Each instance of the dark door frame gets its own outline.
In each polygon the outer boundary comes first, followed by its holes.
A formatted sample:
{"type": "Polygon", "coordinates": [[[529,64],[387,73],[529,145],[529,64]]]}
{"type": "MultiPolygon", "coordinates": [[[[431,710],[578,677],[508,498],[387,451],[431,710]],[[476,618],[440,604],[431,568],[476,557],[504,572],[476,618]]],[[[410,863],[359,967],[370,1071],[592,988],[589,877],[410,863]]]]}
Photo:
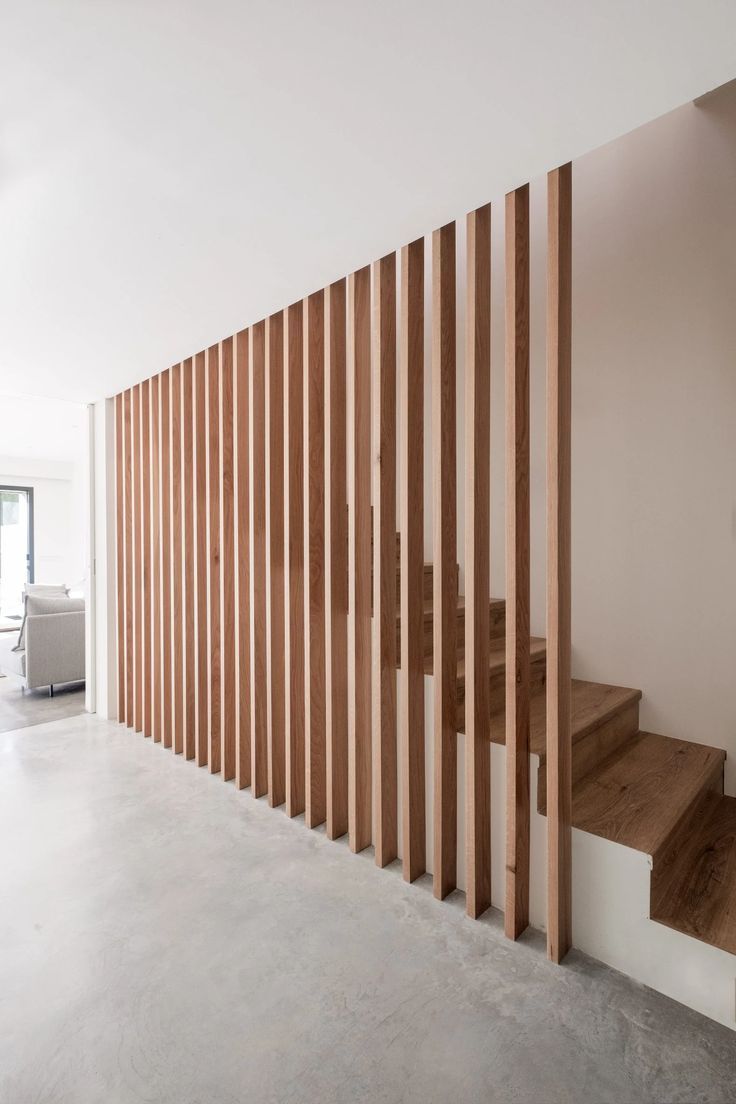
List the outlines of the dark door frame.
{"type": "Polygon", "coordinates": [[[8,491],[13,492],[25,492],[28,497],[29,508],[28,513],[28,563],[27,567],[28,577],[28,582],[32,584],[35,580],[35,560],[34,537],[34,491],[32,487],[17,485],[8,485],[2,484],[0,487],[0,492],[8,491]]]}

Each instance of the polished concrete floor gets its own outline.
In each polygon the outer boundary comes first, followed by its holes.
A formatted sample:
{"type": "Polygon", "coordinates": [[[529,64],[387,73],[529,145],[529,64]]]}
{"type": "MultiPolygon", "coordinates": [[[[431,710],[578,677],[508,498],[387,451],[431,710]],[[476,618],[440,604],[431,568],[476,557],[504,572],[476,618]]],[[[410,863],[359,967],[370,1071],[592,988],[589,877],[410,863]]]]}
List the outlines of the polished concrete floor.
{"type": "Polygon", "coordinates": [[[476,924],[464,918],[461,900],[436,903],[427,882],[409,888],[396,868],[379,871],[368,853],[358,857],[274,809],[121,727],[85,716],[0,735],[0,1100],[5,1104],[184,1104],[419,1102],[423,1104],[633,1104],[736,1101],[736,1034],[574,952],[562,969],[546,963],[541,937],[532,934],[516,945],[505,940],[496,913],[476,924]]]}
{"type": "Polygon", "coordinates": [[[53,698],[49,696],[48,689],[27,690],[23,692],[20,685],[14,678],[0,677],[0,733],[78,715],[85,711],[85,684],[82,682],[67,684],[55,688],[53,698]]]}

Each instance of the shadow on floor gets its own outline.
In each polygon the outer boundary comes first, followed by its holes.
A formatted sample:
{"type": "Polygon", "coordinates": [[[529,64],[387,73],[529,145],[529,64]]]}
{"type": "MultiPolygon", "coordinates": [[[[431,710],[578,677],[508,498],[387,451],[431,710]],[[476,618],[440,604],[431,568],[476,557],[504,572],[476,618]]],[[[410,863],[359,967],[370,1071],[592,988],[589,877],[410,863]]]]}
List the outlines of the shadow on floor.
{"type": "Polygon", "coordinates": [[[60,719],[70,718],[85,712],[85,682],[65,684],[54,688],[54,698],[49,697],[48,689],[23,690],[15,679],[0,676],[0,733],[28,727],[60,719]]]}

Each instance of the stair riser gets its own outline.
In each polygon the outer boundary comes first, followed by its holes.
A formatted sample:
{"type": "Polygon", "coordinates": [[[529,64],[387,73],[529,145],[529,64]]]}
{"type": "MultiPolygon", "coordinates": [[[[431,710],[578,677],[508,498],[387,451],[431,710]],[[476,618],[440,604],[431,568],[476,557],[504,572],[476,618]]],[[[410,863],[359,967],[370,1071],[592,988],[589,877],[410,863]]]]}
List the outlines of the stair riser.
{"type": "MultiPolygon", "coordinates": [[[[505,709],[505,669],[502,668],[491,676],[490,683],[490,711],[492,715],[502,713],[505,709]]],[[[530,671],[530,697],[544,688],[546,680],[546,656],[543,655],[532,661],[530,671]]],[[[465,699],[465,685],[463,681],[458,686],[457,690],[458,698],[457,705],[458,733],[465,733],[465,717],[464,713],[465,699]]]]}

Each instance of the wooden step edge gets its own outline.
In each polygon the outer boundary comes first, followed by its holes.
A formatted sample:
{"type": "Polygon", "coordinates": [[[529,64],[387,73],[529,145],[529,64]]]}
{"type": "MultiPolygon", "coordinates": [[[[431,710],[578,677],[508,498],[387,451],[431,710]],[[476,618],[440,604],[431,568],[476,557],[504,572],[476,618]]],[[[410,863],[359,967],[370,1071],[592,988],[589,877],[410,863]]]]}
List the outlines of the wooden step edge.
{"type": "Polygon", "coordinates": [[[641,701],[643,695],[641,690],[632,688],[620,688],[629,692],[625,696],[608,706],[587,723],[577,728],[573,725],[572,740],[574,744],[584,739],[604,724],[630,706],[641,701]]]}
{"type": "MultiPolygon", "coordinates": [[[[546,661],[546,639],[532,637],[531,642],[531,652],[530,657],[531,665],[534,666],[546,661]]],[[[499,647],[493,650],[498,654],[492,655],[489,667],[489,674],[493,676],[505,670],[506,663],[505,648],[499,647]]],[[[457,687],[464,689],[465,680],[464,655],[459,653],[458,660],[457,687]],[[462,670],[459,669],[462,664],[462,670]]]]}

